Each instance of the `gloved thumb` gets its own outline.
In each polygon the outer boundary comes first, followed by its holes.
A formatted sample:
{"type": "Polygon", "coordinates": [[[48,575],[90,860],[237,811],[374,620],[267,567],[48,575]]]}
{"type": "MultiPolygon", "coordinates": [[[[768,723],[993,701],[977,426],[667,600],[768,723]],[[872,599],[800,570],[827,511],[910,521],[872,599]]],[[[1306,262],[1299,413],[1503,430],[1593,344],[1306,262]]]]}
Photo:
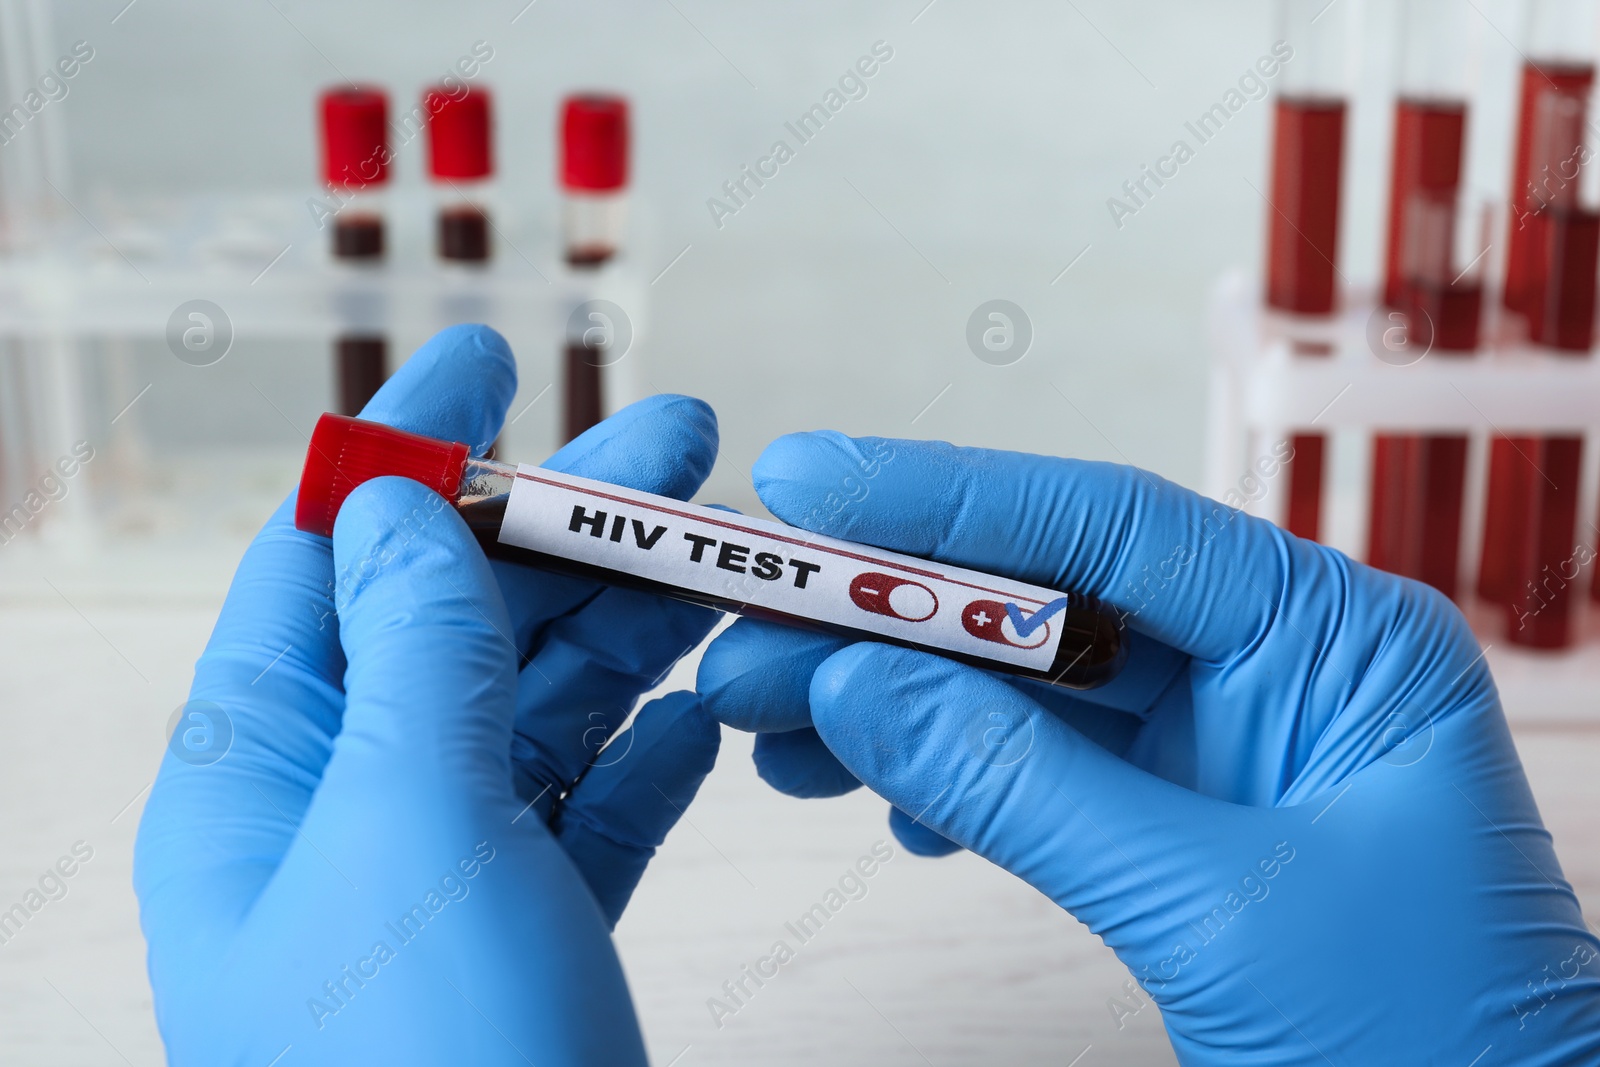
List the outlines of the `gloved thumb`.
{"type": "Polygon", "coordinates": [[[810,692],[812,716],[821,738],[851,771],[910,818],[1023,878],[1118,947],[1108,930],[1129,934],[1131,924],[1161,923],[1182,900],[1209,837],[1207,808],[1235,809],[1151,776],[1094,744],[1013,687],[976,670],[928,654],[862,642],[832,655],[813,676],[810,692]]]}
{"type": "Polygon", "coordinates": [[[435,492],[407,479],[388,477],[361,484],[344,502],[334,528],[335,598],[341,642],[348,664],[345,676],[346,706],[334,761],[379,767],[383,776],[402,774],[413,784],[442,779],[453,789],[470,782],[510,791],[509,743],[516,682],[516,659],[508,614],[486,558],[462,520],[435,492]]]}

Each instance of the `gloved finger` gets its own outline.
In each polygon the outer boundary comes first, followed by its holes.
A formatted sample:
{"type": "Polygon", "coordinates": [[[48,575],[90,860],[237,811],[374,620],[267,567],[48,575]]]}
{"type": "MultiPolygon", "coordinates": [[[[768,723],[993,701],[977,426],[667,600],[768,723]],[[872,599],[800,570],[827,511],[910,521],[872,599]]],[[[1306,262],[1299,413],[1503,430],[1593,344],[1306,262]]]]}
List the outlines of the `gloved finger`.
{"type": "MultiPolygon", "coordinates": [[[[197,667],[193,698],[216,701],[246,716],[252,708],[308,708],[325,706],[329,685],[337,686],[344,671],[333,598],[333,564],[329,540],[293,529],[293,496],[274,514],[244,556],[205,653],[197,667]],[[233,700],[248,694],[248,703],[233,700]]],[[[515,389],[515,363],[502,336],[483,326],[455,326],[436,334],[382,386],[362,415],[416,433],[469,441],[493,439],[515,389]]],[[[314,741],[309,749],[293,746],[286,750],[299,768],[318,769],[326,756],[326,747],[314,741]]],[[[322,721],[317,732],[325,739],[337,729],[336,722],[322,721]]]]}
{"type": "Polygon", "coordinates": [[[610,926],[615,926],[652,857],[692,801],[714,765],[720,742],[720,726],[703,711],[693,693],[675,692],[646,704],[628,729],[621,733],[580,780],[557,811],[553,825],[556,836],[589,885],[610,926]]]}
{"type": "Polygon", "coordinates": [[[464,324],[447,328],[434,335],[388,379],[362,410],[360,417],[426,436],[469,443],[477,455],[486,452],[498,434],[516,390],[516,364],[508,344],[498,332],[484,325],[464,324]]]}
{"type": "Polygon", "coordinates": [[[333,536],[341,641],[347,657],[345,714],[324,787],[350,786],[391,789],[402,780],[410,791],[442,790],[429,801],[435,805],[463,805],[475,800],[509,804],[509,741],[516,685],[516,653],[510,637],[510,620],[486,560],[465,523],[436,493],[406,478],[377,478],[358,487],[342,505],[333,536]]]}
{"type": "Polygon", "coordinates": [[[779,792],[799,798],[823,798],[844,795],[862,784],[827,748],[813,728],[806,727],[786,732],[757,734],[754,745],[753,759],[759,776],[779,792]]]}
{"type": "Polygon", "coordinates": [[[637,698],[658,683],[676,661],[700,643],[720,616],[717,611],[627,589],[603,586],[580,609],[549,622],[540,635],[538,648],[519,678],[517,721],[511,751],[517,793],[545,813],[593,760],[606,758],[601,750],[626,720],[637,698]]]}
{"type": "MultiPolygon", "coordinates": [[[[705,708],[719,721],[738,729],[757,732],[754,756],[759,776],[779,791],[797,797],[833,796],[857,787],[859,781],[844,768],[811,728],[809,694],[812,676],[827,658],[850,642],[845,639],[755,619],[740,619],[722,633],[704,650],[696,684],[705,708]]],[[[1041,683],[999,676],[1109,750],[1120,755],[1131,745],[1141,725],[1139,716],[1101,709],[1078,693],[1041,683]]],[[[918,855],[944,855],[956,847],[928,838],[931,831],[891,815],[891,828],[905,828],[904,844],[918,855]]],[[[1004,725],[988,725],[983,744],[1004,743],[1004,725]]]]}
{"type": "MultiPolygon", "coordinates": [[[[479,1010],[569,1012],[579,1008],[575,989],[594,983],[623,1006],[627,999],[600,916],[569,858],[537,818],[516,822],[521,806],[510,789],[509,745],[517,675],[508,614],[486,558],[463,519],[433,491],[405,478],[378,478],[358,486],[343,504],[333,532],[341,638],[347,658],[345,714],[332,757],[275,881],[249,918],[262,959],[245,961],[270,968],[282,954],[342,962],[350,956],[324,950],[329,938],[351,938],[355,929],[376,931],[364,941],[344,941],[350,952],[380,936],[396,951],[414,953],[413,965],[432,972],[432,990],[419,1000],[399,988],[358,1010],[390,1015],[389,1024],[349,1021],[373,1034],[425,1017],[420,1001],[437,998],[441,973],[453,977],[454,1019],[471,1020],[479,1010]],[[515,943],[539,952],[542,961],[519,972],[504,947],[515,943]],[[433,921],[450,929],[425,932],[423,925],[445,905],[460,910],[433,921]],[[299,939],[284,945],[260,940],[268,930],[299,939]],[[508,985],[535,999],[518,1007],[508,985]],[[494,874],[475,874],[499,853],[494,874]],[[415,935],[426,946],[405,949],[415,935]]],[[[551,1026],[514,1015],[502,1025],[529,1049],[592,1047],[589,1056],[571,1050],[571,1059],[608,1063],[607,1051],[625,1055],[628,1041],[550,1044],[551,1026]]],[[[458,1040],[449,1061],[521,1062],[502,1039],[496,1050],[458,1040]]],[[[325,973],[339,975],[334,961],[310,966],[296,958],[281,987],[325,973]]],[[[337,1046],[347,1055],[313,1055],[313,1060],[361,1061],[354,1044],[337,1046]]],[[[359,982],[331,1003],[347,1006],[359,982]]]]}
{"type": "MultiPolygon", "coordinates": [[[[169,944],[191,937],[204,941],[234,923],[268,878],[291,840],[331,752],[332,738],[339,730],[345,660],[339,641],[331,541],[293,528],[294,495],[269,520],[244,555],[196,673],[187,710],[204,717],[216,734],[219,759],[167,756],[141,821],[136,878],[146,923],[174,927],[169,944]]],[[[484,326],[456,326],[436,334],[384,384],[363,414],[412,432],[462,441],[492,440],[515,388],[515,365],[504,338],[484,326]]]]}
{"type": "Polygon", "coordinates": [[[849,639],[745,617],[737,620],[707,646],[698,668],[696,688],[709,712],[724,724],[746,732],[781,733],[810,727],[809,687],[814,672],[830,656],[850,643],[849,639]]]}
{"type": "Polygon", "coordinates": [[[961,846],[891,804],[889,808],[889,825],[894,836],[912,854],[926,858],[939,858],[963,850],[961,846]]]}
{"type": "MultiPolygon", "coordinates": [[[[518,794],[546,812],[626,719],[639,695],[653,686],[681,656],[698,644],[720,616],[706,608],[514,564],[500,564],[495,571],[512,614],[517,645],[527,658],[519,685],[518,711],[512,753],[518,794]]],[[[691,496],[703,482],[716,458],[717,432],[715,414],[701,400],[662,393],[637,402],[571,441],[544,465],[552,469],[681,499],[691,496]]]]}
{"type": "MultiPolygon", "coordinates": [[[[658,394],[629,405],[565,445],[542,464],[545,468],[684,500],[694,495],[708,475],[717,455],[718,434],[715,413],[701,400],[672,394],[658,394]]],[[[497,562],[494,568],[513,618],[515,638],[525,657],[533,654],[548,621],[579,609],[603,588],[598,582],[554,574],[519,564],[497,562]]]]}
{"type": "MultiPolygon", "coordinates": [[[[275,513],[244,555],[205,653],[197,667],[193,697],[229,705],[229,714],[249,714],[251,708],[310,708],[324,705],[328,685],[338,686],[344,669],[333,599],[333,567],[330,540],[293,529],[293,496],[275,513]],[[248,704],[232,700],[249,694],[248,704]]],[[[455,326],[436,334],[381,387],[362,415],[416,433],[464,441],[493,440],[515,389],[515,363],[502,336],[484,326],[455,326]]],[[[316,769],[326,757],[325,747],[314,745],[308,750],[293,746],[287,752],[302,769],[316,769]]],[[[319,721],[319,733],[329,737],[338,725],[319,721]]]]}
{"type": "MultiPolygon", "coordinates": [[[[704,651],[698,670],[697,689],[710,712],[723,723],[737,729],[756,732],[784,732],[810,725],[809,690],[813,673],[829,655],[850,643],[848,639],[756,619],[740,619],[717,636],[704,651]]],[[[1188,666],[1189,657],[1140,633],[1129,633],[1129,662],[1140,665],[1132,671],[1125,670],[1101,688],[1077,692],[1021,679],[1013,680],[1033,697],[1074,720],[1098,707],[1145,717],[1174,677],[1188,666]]]]}
{"type": "MultiPolygon", "coordinates": [[[[1186,654],[1219,663],[1250,648],[1271,624],[1292,568],[1310,580],[1323,551],[1284,534],[1282,530],[1133,467],[951,446],[945,443],[859,439],[824,431],[786,435],[771,443],[753,467],[753,480],[764,504],[782,520],[832,535],[1096,596],[1120,613],[1138,630],[1186,654]],[[847,508],[821,506],[844,479],[859,481],[872,470],[865,492],[847,508]]],[[[1171,671],[1142,683],[1147,692],[1160,693],[1171,671]]],[[[1141,671],[1132,661],[1124,671],[1141,671]]]]}
{"type": "Polygon", "coordinates": [[[928,654],[862,642],[835,654],[817,673],[811,694],[814,721],[827,746],[865,783],[919,823],[1022,877],[1102,934],[1131,916],[1165,916],[1177,925],[1174,893],[1201,862],[1237,819],[1270,815],[1209,800],[1140,771],[1089,741],[1007,685],[984,673],[928,654]],[[980,743],[989,712],[1009,724],[1009,742],[997,747],[980,743]]]}

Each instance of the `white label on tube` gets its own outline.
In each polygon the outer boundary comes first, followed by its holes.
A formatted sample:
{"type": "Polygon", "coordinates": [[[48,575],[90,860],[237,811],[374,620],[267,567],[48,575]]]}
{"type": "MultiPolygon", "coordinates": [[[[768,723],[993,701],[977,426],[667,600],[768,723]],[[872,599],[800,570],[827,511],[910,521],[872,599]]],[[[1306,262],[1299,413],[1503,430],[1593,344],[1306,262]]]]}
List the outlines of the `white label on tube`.
{"type": "Polygon", "coordinates": [[[800,618],[844,626],[930,647],[1042,671],[1050,670],[1060,641],[1060,616],[1067,599],[1052,590],[842,541],[782,525],[523,464],[510,491],[499,542],[800,618]]]}

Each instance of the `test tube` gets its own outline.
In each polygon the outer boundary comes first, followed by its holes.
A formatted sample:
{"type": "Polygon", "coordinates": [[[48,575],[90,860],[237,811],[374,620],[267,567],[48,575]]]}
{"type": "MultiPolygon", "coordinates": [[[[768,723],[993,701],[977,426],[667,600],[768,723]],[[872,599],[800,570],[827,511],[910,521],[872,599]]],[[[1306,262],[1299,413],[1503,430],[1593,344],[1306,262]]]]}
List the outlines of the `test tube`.
{"type": "MultiPolygon", "coordinates": [[[[1530,216],[1526,243],[1531,282],[1523,300],[1530,343],[1555,357],[1582,358],[1589,354],[1594,339],[1597,257],[1600,253],[1600,160],[1595,160],[1595,135],[1586,125],[1587,101],[1549,93],[1535,109],[1536,151],[1559,150],[1572,165],[1555,170],[1548,200],[1530,216]]],[[[1507,629],[1510,643],[1539,648],[1561,648],[1571,643],[1572,585],[1578,575],[1574,551],[1583,436],[1579,433],[1524,435],[1497,440],[1495,446],[1515,456],[1501,465],[1502,486],[1490,485],[1490,497],[1504,508],[1501,550],[1505,553],[1507,629]]]]}
{"type": "MultiPolygon", "coordinates": [[[[1469,443],[1467,434],[1380,434],[1374,435],[1367,560],[1371,565],[1427,583],[1454,599],[1458,592],[1466,467],[1469,443]]],[[[1433,202],[1414,204],[1408,215],[1402,301],[1411,343],[1433,358],[1469,358],[1480,343],[1484,273],[1490,214],[1487,204],[1464,199],[1456,204],[1433,202]]]]}
{"type": "Polygon", "coordinates": [[[596,93],[570,95],[563,104],[560,178],[564,196],[563,223],[566,262],[575,269],[596,268],[610,261],[620,248],[626,212],[625,194],[629,168],[629,108],[625,97],[596,93]]]}
{"type": "MultiPolygon", "coordinates": [[[[1467,10],[1465,0],[1407,0],[1399,6],[1400,39],[1383,301],[1405,315],[1410,346],[1443,357],[1468,355],[1478,347],[1481,329],[1486,212],[1477,204],[1464,203],[1460,192],[1467,113],[1464,54],[1467,10]]],[[[1465,435],[1377,434],[1373,446],[1368,542],[1368,564],[1428,583],[1453,598],[1457,591],[1463,496],[1468,439],[1465,435]]]]}
{"type": "MultiPolygon", "coordinates": [[[[584,92],[567,97],[562,110],[560,179],[563,191],[563,225],[566,263],[574,270],[595,270],[613,259],[619,251],[625,219],[629,156],[629,116],[627,100],[619,96],[584,92]]],[[[601,420],[604,412],[603,353],[586,341],[589,331],[581,330],[565,339],[563,380],[564,440],[570,440],[601,420]]]]}
{"type": "Polygon", "coordinates": [[[491,255],[488,185],[493,173],[492,132],[492,98],[487,88],[458,83],[430,88],[424,94],[424,109],[428,117],[429,167],[438,197],[436,252],[442,260],[466,263],[486,263],[491,255]]]}
{"type": "Polygon", "coordinates": [[[800,529],[528,465],[517,465],[473,457],[468,444],[428,438],[369,422],[329,414],[319,420],[311,438],[296,504],[296,528],[331,537],[337,513],[352,490],[368,479],[393,475],[412,478],[434,490],[455,508],[490,556],[803,628],[929,651],[973,665],[1075,689],[1090,689],[1112,680],[1128,658],[1128,644],[1122,618],[1092,598],[846,542],[800,529]]]}
{"type": "Polygon", "coordinates": [[[1404,0],[1398,5],[1400,38],[1385,263],[1384,302],[1392,308],[1403,308],[1408,271],[1404,262],[1408,241],[1414,245],[1417,232],[1408,221],[1414,206],[1426,209],[1433,204],[1455,202],[1461,182],[1467,111],[1464,53],[1467,8],[1464,0],[1404,0]]]}
{"type": "MultiPolygon", "coordinates": [[[[332,227],[332,256],[350,267],[371,267],[382,263],[385,252],[385,212],[382,191],[388,180],[387,97],[381,89],[351,85],[329,89],[321,98],[323,177],[337,208],[332,227]]],[[[387,378],[386,338],[368,322],[357,321],[337,335],[334,346],[336,384],[340,411],[356,415],[387,378]]]]}
{"type": "Polygon", "coordinates": [[[1505,284],[1502,302],[1508,310],[1526,315],[1531,294],[1538,283],[1538,254],[1531,242],[1530,218],[1563,194],[1556,178],[1572,147],[1565,137],[1552,137],[1548,124],[1552,99],[1577,104],[1576,117],[1580,127],[1595,77],[1596,0],[1530,0],[1525,28],[1519,103],[1509,200],[1510,212],[1505,284]]]}
{"type": "MultiPolygon", "coordinates": [[[[1279,0],[1280,36],[1294,48],[1294,61],[1284,64],[1275,106],[1267,233],[1266,304],[1274,310],[1309,319],[1330,319],[1335,311],[1341,174],[1346,110],[1344,5],[1328,5],[1317,0],[1279,0]]],[[[1324,439],[1320,433],[1292,433],[1293,458],[1289,464],[1285,528],[1298,536],[1315,539],[1319,536],[1323,489],[1324,439]]],[[[1292,349],[1297,356],[1329,356],[1333,348],[1327,341],[1292,337],[1292,349]]]]}
{"type": "MultiPolygon", "coordinates": [[[[1571,169],[1572,122],[1583,123],[1595,76],[1596,0],[1530,0],[1524,30],[1523,63],[1509,198],[1508,235],[1503,302],[1518,330],[1550,338],[1553,321],[1545,307],[1536,325],[1527,318],[1538,293],[1541,301],[1551,293],[1542,276],[1549,254],[1538,247],[1544,235],[1537,220],[1549,207],[1571,201],[1570,186],[1561,171],[1571,169]]],[[[1478,579],[1478,595],[1489,602],[1508,606],[1520,585],[1514,573],[1522,550],[1516,508],[1527,505],[1530,478],[1541,450],[1516,439],[1497,435],[1491,442],[1485,516],[1478,579]]]]}

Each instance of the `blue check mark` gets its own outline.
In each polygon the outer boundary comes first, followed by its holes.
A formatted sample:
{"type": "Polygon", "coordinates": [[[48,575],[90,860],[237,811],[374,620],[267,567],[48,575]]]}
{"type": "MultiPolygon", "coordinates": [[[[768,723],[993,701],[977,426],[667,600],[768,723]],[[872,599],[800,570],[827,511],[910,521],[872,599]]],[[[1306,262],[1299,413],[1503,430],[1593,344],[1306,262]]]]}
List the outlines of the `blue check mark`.
{"type": "Polygon", "coordinates": [[[1041,607],[1030,616],[1024,616],[1016,604],[1009,602],[1004,603],[1004,608],[1020,638],[1026,638],[1043,625],[1052,617],[1066,608],[1069,602],[1069,598],[1061,597],[1041,607]]]}

